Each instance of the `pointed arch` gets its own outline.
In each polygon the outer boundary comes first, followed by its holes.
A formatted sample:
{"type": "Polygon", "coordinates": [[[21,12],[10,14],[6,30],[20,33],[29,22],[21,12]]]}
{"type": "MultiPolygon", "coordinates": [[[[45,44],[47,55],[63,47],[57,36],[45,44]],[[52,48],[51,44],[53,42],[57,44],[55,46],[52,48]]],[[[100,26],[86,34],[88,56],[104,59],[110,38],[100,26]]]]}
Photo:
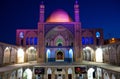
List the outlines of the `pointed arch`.
{"type": "Polygon", "coordinates": [[[116,79],[115,75],[113,73],[112,75],[112,79],[116,79]]]}
{"type": "Polygon", "coordinates": [[[4,51],[4,58],[3,63],[6,64],[10,63],[10,51],[9,47],[6,47],[4,51]]]}
{"type": "Polygon", "coordinates": [[[23,68],[21,68],[17,70],[17,79],[22,79],[23,73],[23,68]]]}
{"type": "Polygon", "coordinates": [[[48,68],[47,73],[48,74],[52,74],[52,72],[51,68],[48,68]]]}
{"type": "Polygon", "coordinates": [[[73,60],[73,50],[71,49],[69,49],[69,58],[72,63],[73,60]]]}
{"type": "Polygon", "coordinates": [[[37,59],[36,56],[37,58],[36,54],[37,56],[36,49],[35,47],[29,47],[26,51],[27,56],[27,60],[30,61],[34,61],[37,59]]]}
{"type": "Polygon", "coordinates": [[[107,72],[104,72],[104,79],[110,79],[110,78],[107,72]]]}
{"type": "Polygon", "coordinates": [[[103,53],[102,48],[97,48],[95,52],[96,54],[96,62],[103,62],[103,53]]]}
{"type": "Polygon", "coordinates": [[[72,68],[69,68],[68,70],[68,74],[72,74],[73,72],[72,73],[72,68]]]}
{"type": "Polygon", "coordinates": [[[93,68],[89,68],[87,72],[88,79],[93,79],[93,72],[96,70],[93,68]]]}
{"type": "Polygon", "coordinates": [[[67,45],[71,45],[72,42],[73,44],[73,33],[66,27],[62,25],[57,25],[52,27],[46,32],[45,37],[45,44],[51,46],[58,46],[58,44],[61,44],[63,46],[67,45]]]}
{"type": "Polygon", "coordinates": [[[21,48],[19,48],[17,52],[17,62],[19,63],[23,63],[24,61],[24,50],[21,48]]]}
{"type": "Polygon", "coordinates": [[[31,69],[27,68],[24,72],[23,75],[23,79],[32,79],[32,73],[31,69]]]}
{"type": "Polygon", "coordinates": [[[50,49],[47,49],[47,50],[46,54],[47,53],[46,57],[49,58],[50,58],[51,54],[51,53],[50,49]]]}
{"type": "Polygon", "coordinates": [[[12,47],[11,50],[11,54],[10,58],[11,56],[10,62],[12,63],[16,63],[17,61],[17,50],[16,49],[12,47]]]}
{"type": "Polygon", "coordinates": [[[56,53],[56,61],[64,61],[64,51],[62,50],[57,50],[56,53]]]}
{"type": "Polygon", "coordinates": [[[54,45],[59,46],[61,44],[63,46],[65,46],[65,40],[63,36],[62,35],[58,35],[54,40],[54,45]]]}
{"type": "Polygon", "coordinates": [[[10,79],[16,79],[16,71],[13,71],[10,76],[10,79]]]}
{"type": "Polygon", "coordinates": [[[88,46],[84,48],[83,49],[83,56],[85,60],[94,61],[95,55],[95,51],[93,50],[94,49],[88,46]]]}

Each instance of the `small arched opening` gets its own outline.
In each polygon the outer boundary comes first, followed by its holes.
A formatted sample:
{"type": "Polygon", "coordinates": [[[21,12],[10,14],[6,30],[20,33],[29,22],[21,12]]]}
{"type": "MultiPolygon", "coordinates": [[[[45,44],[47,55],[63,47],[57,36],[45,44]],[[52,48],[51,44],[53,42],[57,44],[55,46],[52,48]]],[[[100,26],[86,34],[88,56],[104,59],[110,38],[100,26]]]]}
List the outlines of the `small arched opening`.
{"type": "Polygon", "coordinates": [[[62,51],[58,51],[56,54],[56,61],[64,61],[64,53],[62,51]]]}

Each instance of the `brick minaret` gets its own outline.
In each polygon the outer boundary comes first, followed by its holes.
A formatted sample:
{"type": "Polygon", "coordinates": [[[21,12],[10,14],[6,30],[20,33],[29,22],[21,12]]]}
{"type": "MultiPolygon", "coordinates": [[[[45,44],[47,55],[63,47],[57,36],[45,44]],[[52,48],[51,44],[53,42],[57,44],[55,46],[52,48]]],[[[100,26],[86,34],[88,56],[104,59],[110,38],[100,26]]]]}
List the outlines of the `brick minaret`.
{"type": "Polygon", "coordinates": [[[45,62],[44,58],[45,54],[44,40],[45,39],[44,36],[44,19],[45,7],[43,3],[43,1],[40,6],[40,16],[39,14],[40,18],[39,16],[38,29],[38,53],[37,57],[38,55],[38,60],[36,60],[40,63],[41,62],[45,62]]]}
{"type": "Polygon", "coordinates": [[[76,0],[74,6],[75,22],[75,34],[74,45],[75,53],[75,57],[74,57],[76,62],[79,62],[80,63],[82,58],[81,57],[81,52],[80,52],[82,44],[81,46],[81,23],[79,17],[79,5],[77,0],[76,0]]]}

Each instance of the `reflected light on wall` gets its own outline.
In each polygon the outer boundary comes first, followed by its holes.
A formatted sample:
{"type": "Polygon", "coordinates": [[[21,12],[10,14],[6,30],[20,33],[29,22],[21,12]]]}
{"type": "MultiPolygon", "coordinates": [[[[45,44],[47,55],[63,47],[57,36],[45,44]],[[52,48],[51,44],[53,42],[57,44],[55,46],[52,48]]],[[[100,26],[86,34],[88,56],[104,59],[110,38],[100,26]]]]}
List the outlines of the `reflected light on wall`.
{"type": "Polygon", "coordinates": [[[69,51],[69,57],[72,58],[73,58],[73,50],[71,48],[69,51]]]}
{"type": "Polygon", "coordinates": [[[23,63],[24,61],[24,52],[22,48],[19,48],[17,53],[18,63],[23,63]]]}
{"type": "Polygon", "coordinates": [[[101,48],[97,48],[95,52],[96,54],[96,62],[103,62],[103,52],[101,48]]]}
{"type": "Polygon", "coordinates": [[[47,58],[50,58],[50,49],[47,49],[47,58]]]}
{"type": "Polygon", "coordinates": [[[7,46],[5,50],[9,50],[9,46],[8,48],[7,46]]]}
{"type": "Polygon", "coordinates": [[[29,47],[29,50],[34,49],[32,50],[37,50],[33,47],[29,47]]]}

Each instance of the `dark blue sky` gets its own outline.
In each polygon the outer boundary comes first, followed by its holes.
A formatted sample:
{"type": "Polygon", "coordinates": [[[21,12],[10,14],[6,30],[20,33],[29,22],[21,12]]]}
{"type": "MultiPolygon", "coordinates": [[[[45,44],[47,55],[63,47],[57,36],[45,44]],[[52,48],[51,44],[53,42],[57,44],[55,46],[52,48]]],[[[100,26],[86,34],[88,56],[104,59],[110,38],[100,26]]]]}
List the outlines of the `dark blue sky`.
{"type": "MultiPolygon", "coordinates": [[[[0,3],[0,41],[2,42],[14,44],[16,40],[16,29],[32,29],[37,28],[37,24],[39,17],[39,5],[41,2],[41,0],[1,0],[0,3]]],[[[103,28],[104,32],[104,38],[106,39],[109,37],[115,37],[120,38],[120,4],[120,0],[77,0],[79,1],[80,9],[80,19],[82,23],[82,28],[103,28]]],[[[54,10],[59,9],[63,9],[67,11],[72,18],[74,17],[73,11],[73,6],[75,1],[73,0],[45,0],[44,3],[46,8],[45,13],[45,17],[48,17],[54,10]]]]}

